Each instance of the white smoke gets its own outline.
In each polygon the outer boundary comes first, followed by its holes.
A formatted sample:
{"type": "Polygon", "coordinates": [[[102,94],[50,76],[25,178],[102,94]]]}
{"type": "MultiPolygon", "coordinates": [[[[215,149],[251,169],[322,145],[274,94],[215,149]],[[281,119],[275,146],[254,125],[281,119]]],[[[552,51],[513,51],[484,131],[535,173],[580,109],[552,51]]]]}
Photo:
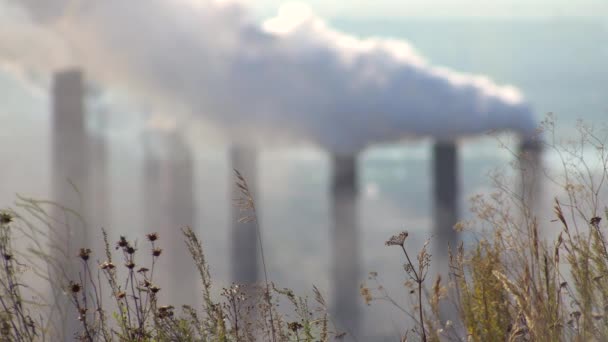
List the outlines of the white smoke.
{"type": "MultiPolygon", "coordinates": [[[[376,38],[360,39],[334,30],[304,5],[287,5],[261,26],[249,17],[242,6],[228,1],[114,0],[94,1],[44,0],[21,0],[31,15],[11,21],[10,29],[0,32],[0,63],[19,63],[24,67],[47,72],[69,63],[81,65],[91,77],[108,85],[120,85],[131,93],[171,114],[185,113],[221,131],[229,139],[250,143],[311,142],[334,152],[350,153],[372,144],[421,136],[448,139],[496,130],[510,130],[522,134],[532,134],[536,124],[528,106],[516,88],[498,86],[485,77],[463,74],[430,65],[406,41],[376,38]],[[27,44],[19,44],[21,38],[29,39],[27,44]]],[[[11,7],[17,13],[12,3],[0,0],[0,7],[11,7]]]]}

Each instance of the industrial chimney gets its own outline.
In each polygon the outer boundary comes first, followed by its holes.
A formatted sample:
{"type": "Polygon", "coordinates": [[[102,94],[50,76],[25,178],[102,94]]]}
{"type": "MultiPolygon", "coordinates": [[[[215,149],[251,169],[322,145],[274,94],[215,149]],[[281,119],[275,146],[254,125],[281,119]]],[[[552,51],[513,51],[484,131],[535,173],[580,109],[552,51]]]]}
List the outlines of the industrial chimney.
{"type": "Polygon", "coordinates": [[[172,246],[167,248],[165,257],[171,260],[171,273],[169,285],[172,290],[171,297],[175,303],[194,304],[193,298],[198,298],[198,286],[200,279],[197,273],[191,256],[185,247],[183,235],[181,229],[188,227],[196,228],[196,220],[197,204],[195,196],[195,183],[191,149],[177,132],[172,132],[168,137],[170,183],[169,198],[169,226],[166,228],[174,233],[165,234],[164,242],[172,246]]]}
{"type": "MultiPolygon", "coordinates": [[[[66,208],[76,211],[85,221],[90,217],[87,208],[87,204],[90,199],[89,182],[88,141],[85,125],[83,95],[84,97],[83,76],[80,70],[71,69],[58,72],[54,75],[52,90],[52,108],[53,112],[52,125],[52,174],[53,198],[56,203],[66,208]]],[[[60,245],[50,249],[56,251],[52,257],[63,267],[63,273],[59,271],[54,276],[53,286],[54,298],[66,298],[63,302],[55,304],[62,306],[65,313],[64,319],[56,321],[65,339],[71,339],[81,326],[75,318],[79,315],[76,311],[63,294],[63,286],[66,282],[64,276],[76,281],[79,279],[79,266],[72,257],[76,254],[79,248],[88,247],[88,234],[86,224],[77,216],[58,208],[51,214],[57,219],[58,225],[55,229],[55,239],[60,245]]]]}
{"type": "Polygon", "coordinates": [[[331,232],[332,256],[332,267],[331,272],[333,284],[333,310],[340,329],[345,329],[352,335],[358,335],[358,329],[360,322],[360,315],[358,302],[360,277],[359,269],[360,263],[359,249],[358,214],[357,202],[358,196],[357,171],[357,160],[355,155],[333,155],[332,160],[333,165],[331,180],[331,212],[333,223],[333,228],[331,232]]]}
{"type": "Polygon", "coordinates": [[[194,227],[195,222],[196,202],[194,196],[193,166],[190,151],[177,132],[149,131],[144,137],[144,149],[145,153],[144,168],[144,191],[145,215],[144,220],[146,233],[153,232],[158,232],[160,236],[159,246],[164,250],[157,264],[161,271],[157,273],[163,276],[157,280],[165,290],[165,298],[174,303],[184,304],[190,302],[195,297],[198,280],[189,254],[185,247],[181,229],[187,226],[194,227]]]}
{"type": "MultiPolygon", "coordinates": [[[[240,208],[237,201],[241,194],[240,190],[236,185],[235,179],[231,179],[231,220],[232,224],[231,235],[231,249],[232,281],[236,283],[245,284],[252,284],[257,283],[259,279],[258,264],[258,246],[255,222],[244,220],[240,220],[244,217],[253,214],[249,211],[244,211],[240,208]]],[[[255,150],[241,145],[235,145],[230,148],[229,155],[230,161],[232,168],[238,171],[245,179],[248,185],[250,193],[255,197],[257,194],[257,170],[256,159],[257,155],[255,150]]]]}
{"type": "MultiPolygon", "coordinates": [[[[169,215],[169,195],[171,190],[169,166],[167,162],[167,150],[165,142],[162,132],[148,131],[144,133],[143,140],[144,153],[142,185],[143,191],[143,212],[144,232],[147,233],[158,232],[160,236],[158,244],[166,253],[171,242],[171,234],[178,234],[178,227],[171,227],[169,215]]],[[[169,277],[168,272],[171,271],[172,261],[161,254],[156,266],[160,272],[154,272],[161,277],[155,277],[157,285],[163,289],[163,296],[170,292],[169,277]]]]}
{"type": "Polygon", "coordinates": [[[542,165],[542,137],[523,137],[519,145],[518,160],[518,164],[520,175],[519,188],[517,192],[521,198],[524,209],[529,212],[522,213],[530,218],[533,215],[535,210],[539,209],[541,204],[541,185],[542,181],[541,177],[542,165]]]}
{"type": "Polygon", "coordinates": [[[458,201],[459,193],[458,182],[459,178],[458,169],[458,151],[455,142],[438,141],[434,144],[433,151],[433,171],[434,231],[436,243],[436,247],[432,253],[440,260],[447,260],[448,245],[455,246],[458,241],[458,234],[453,228],[458,220],[458,201]]]}

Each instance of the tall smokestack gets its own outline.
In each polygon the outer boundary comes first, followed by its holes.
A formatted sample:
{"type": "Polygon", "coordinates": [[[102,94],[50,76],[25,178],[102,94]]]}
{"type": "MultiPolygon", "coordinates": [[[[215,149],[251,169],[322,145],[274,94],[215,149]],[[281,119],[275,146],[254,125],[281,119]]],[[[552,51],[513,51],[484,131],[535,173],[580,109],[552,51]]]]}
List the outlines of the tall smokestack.
{"type": "Polygon", "coordinates": [[[447,243],[454,247],[458,240],[458,234],[453,228],[458,220],[458,201],[459,193],[458,153],[456,143],[440,141],[435,143],[433,148],[434,212],[434,230],[435,238],[438,243],[433,253],[441,260],[447,262],[447,243]]]}
{"type": "Polygon", "coordinates": [[[174,233],[165,236],[165,241],[172,245],[165,256],[171,260],[171,271],[170,288],[174,291],[171,295],[173,303],[188,304],[193,304],[193,298],[197,298],[199,278],[190,254],[186,248],[181,230],[185,227],[196,228],[196,210],[197,206],[194,189],[194,174],[191,151],[189,147],[175,131],[169,137],[169,154],[171,188],[169,194],[169,208],[170,224],[167,228],[174,233]]]}
{"type": "MultiPolygon", "coordinates": [[[[434,261],[434,273],[441,275],[444,279],[448,279],[449,269],[449,263],[448,244],[451,248],[455,248],[459,241],[459,234],[453,229],[458,220],[459,177],[458,166],[458,150],[455,142],[445,141],[438,141],[434,144],[433,151],[433,196],[434,206],[433,210],[434,224],[434,247],[432,252],[434,261]]],[[[453,305],[446,303],[440,303],[440,320],[445,323],[449,320],[453,320],[458,317],[458,313],[453,305]]],[[[450,288],[450,296],[457,295],[450,288]]]]}
{"type": "Polygon", "coordinates": [[[540,203],[541,186],[542,156],[542,139],[539,137],[523,137],[519,145],[518,164],[520,173],[518,176],[520,177],[518,193],[521,198],[523,206],[528,212],[523,213],[527,217],[531,217],[536,209],[539,209],[540,203]]]}
{"type": "Polygon", "coordinates": [[[145,158],[144,165],[144,177],[145,227],[146,233],[158,232],[160,236],[158,244],[164,250],[157,263],[162,277],[158,279],[164,291],[164,298],[170,302],[180,304],[188,304],[195,297],[198,280],[194,267],[183,240],[181,229],[187,226],[194,227],[195,221],[196,204],[194,195],[193,174],[193,166],[189,149],[177,132],[148,132],[144,137],[145,158]]]}
{"type": "Polygon", "coordinates": [[[355,155],[343,156],[334,155],[332,158],[333,166],[331,181],[331,202],[333,229],[331,234],[332,252],[332,267],[331,272],[333,284],[333,310],[339,325],[338,329],[346,329],[350,334],[357,335],[360,321],[358,284],[360,283],[359,264],[359,241],[357,201],[358,195],[357,172],[357,161],[355,155]]]}
{"type": "MultiPolygon", "coordinates": [[[[167,157],[165,142],[162,132],[149,131],[144,134],[143,139],[144,153],[142,185],[143,189],[144,219],[144,227],[145,233],[159,232],[160,238],[157,244],[166,254],[172,239],[171,235],[178,234],[178,228],[170,225],[171,221],[169,215],[169,204],[171,189],[170,172],[167,157]]],[[[161,295],[166,299],[165,295],[172,290],[169,284],[170,274],[172,271],[170,258],[166,258],[166,255],[161,255],[156,266],[159,271],[154,273],[161,276],[154,281],[163,289],[161,295]]]]}
{"type": "MultiPolygon", "coordinates": [[[[83,98],[84,94],[83,76],[80,70],[72,69],[55,73],[53,80],[52,94],[53,100],[52,106],[53,111],[52,128],[53,196],[56,203],[69,209],[74,210],[86,220],[90,217],[86,207],[89,199],[89,182],[88,143],[85,123],[83,98]]],[[[58,319],[57,326],[64,335],[64,339],[72,339],[75,333],[80,330],[80,323],[74,318],[79,315],[63,294],[63,287],[67,282],[63,275],[74,281],[78,281],[79,277],[78,273],[79,269],[73,258],[79,248],[88,247],[88,235],[85,224],[76,216],[58,209],[53,215],[59,223],[55,230],[55,241],[59,241],[59,251],[53,255],[53,260],[59,263],[65,273],[59,272],[55,275],[53,292],[56,298],[66,298],[65,302],[57,303],[63,310],[65,316],[58,319]]]]}
{"type": "MultiPolygon", "coordinates": [[[[242,211],[233,201],[231,208],[232,217],[231,244],[232,281],[237,283],[248,284],[257,283],[259,279],[258,264],[258,247],[255,222],[242,221],[243,216],[249,215],[252,213],[242,211]]],[[[236,145],[231,147],[229,154],[232,167],[241,173],[247,182],[251,194],[256,198],[257,194],[257,188],[256,151],[251,148],[236,145]]],[[[236,184],[234,179],[231,179],[231,200],[239,199],[240,191],[236,184]]]]}

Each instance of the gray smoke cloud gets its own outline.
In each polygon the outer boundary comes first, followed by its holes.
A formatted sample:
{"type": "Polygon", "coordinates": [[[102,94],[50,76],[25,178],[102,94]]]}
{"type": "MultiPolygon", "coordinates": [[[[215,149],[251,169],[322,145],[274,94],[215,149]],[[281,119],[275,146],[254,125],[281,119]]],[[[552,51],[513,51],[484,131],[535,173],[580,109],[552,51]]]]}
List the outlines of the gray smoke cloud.
{"type": "Polygon", "coordinates": [[[415,137],[429,136],[438,139],[450,139],[497,130],[509,130],[524,135],[533,134],[536,124],[529,106],[517,89],[510,86],[500,86],[483,76],[463,74],[431,65],[405,41],[379,38],[360,39],[333,29],[304,5],[294,4],[282,7],[277,16],[258,25],[242,5],[227,1],[129,0],[80,1],[58,0],[22,0],[18,2],[0,0],[4,28],[0,34],[0,63],[38,72],[48,72],[67,65],[80,65],[94,79],[108,85],[121,86],[128,92],[172,115],[180,113],[220,132],[229,140],[267,144],[305,142],[316,144],[335,153],[351,153],[373,144],[415,137]]]}

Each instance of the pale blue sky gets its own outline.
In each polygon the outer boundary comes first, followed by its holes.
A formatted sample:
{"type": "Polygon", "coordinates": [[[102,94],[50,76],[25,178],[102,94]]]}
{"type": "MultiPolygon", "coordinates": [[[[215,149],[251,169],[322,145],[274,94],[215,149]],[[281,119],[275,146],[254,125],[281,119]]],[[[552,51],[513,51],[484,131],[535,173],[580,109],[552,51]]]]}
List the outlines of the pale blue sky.
{"type": "MultiPolygon", "coordinates": [[[[585,16],[604,17],[608,19],[608,0],[309,0],[300,2],[308,3],[318,15],[327,18],[377,19],[388,18],[421,17],[540,17],[563,16],[585,16]]],[[[289,2],[295,2],[292,0],[240,0],[249,5],[258,16],[265,17],[272,16],[280,5],[289,2]]]]}

